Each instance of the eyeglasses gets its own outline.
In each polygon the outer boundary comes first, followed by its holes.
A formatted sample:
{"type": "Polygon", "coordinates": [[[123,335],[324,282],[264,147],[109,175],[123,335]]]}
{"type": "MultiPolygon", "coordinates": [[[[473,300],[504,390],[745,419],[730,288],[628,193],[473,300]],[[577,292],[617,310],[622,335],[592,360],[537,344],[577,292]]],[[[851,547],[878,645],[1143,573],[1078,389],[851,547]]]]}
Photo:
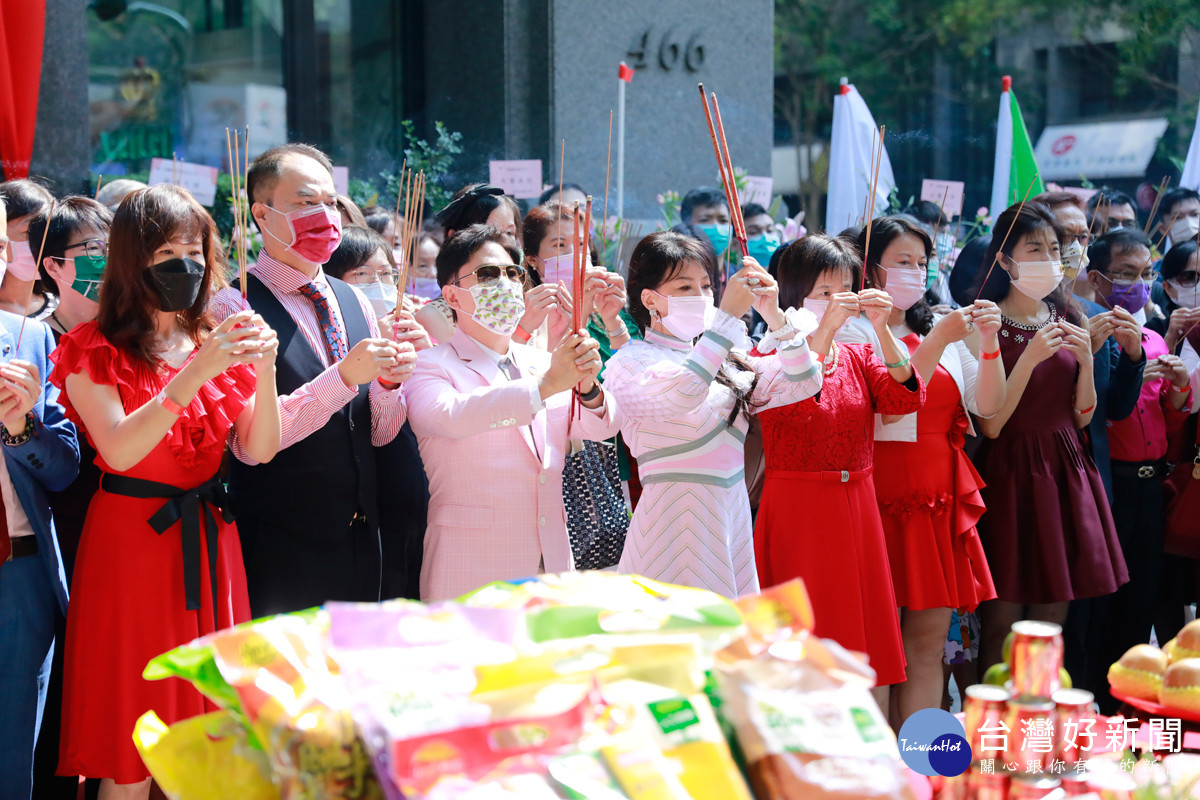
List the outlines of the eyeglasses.
{"type": "Polygon", "coordinates": [[[389,268],[385,269],[376,269],[369,267],[361,267],[348,272],[348,282],[355,283],[372,283],[378,281],[394,285],[398,278],[399,270],[389,268]]]}
{"type": "Polygon", "coordinates": [[[1169,280],[1181,287],[1190,288],[1196,286],[1200,281],[1200,273],[1193,271],[1186,271],[1169,280]]]}
{"type": "Polygon", "coordinates": [[[87,255],[92,258],[106,258],[108,243],[99,239],[92,239],[67,245],[63,252],[68,251],[78,247],[84,247],[87,255]]]}
{"type": "Polygon", "coordinates": [[[1086,248],[1090,245],[1093,236],[1087,231],[1076,234],[1068,234],[1068,241],[1072,239],[1076,241],[1082,246],[1086,248]]]}
{"type": "Polygon", "coordinates": [[[525,269],[514,264],[506,265],[482,265],[472,272],[452,282],[455,286],[468,277],[475,276],[477,284],[485,284],[497,282],[503,277],[515,283],[523,283],[526,275],[525,269]]]}

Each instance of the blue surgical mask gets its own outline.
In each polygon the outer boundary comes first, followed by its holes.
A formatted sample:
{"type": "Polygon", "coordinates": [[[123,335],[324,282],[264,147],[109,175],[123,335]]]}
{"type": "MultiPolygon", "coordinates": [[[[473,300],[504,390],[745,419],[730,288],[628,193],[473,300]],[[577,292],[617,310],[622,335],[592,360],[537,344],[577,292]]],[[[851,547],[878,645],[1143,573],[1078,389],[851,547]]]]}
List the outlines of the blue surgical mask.
{"type": "Polygon", "coordinates": [[[730,243],[731,229],[731,225],[727,223],[723,224],[707,224],[698,226],[701,231],[705,234],[712,244],[717,256],[720,257],[727,249],[730,243]]]}
{"type": "Polygon", "coordinates": [[[777,235],[769,234],[764,234],[747,239],[748,255],[756,260],[763,268],[767,267],[773,254],[780,246],[780,239],[777,235]]]}

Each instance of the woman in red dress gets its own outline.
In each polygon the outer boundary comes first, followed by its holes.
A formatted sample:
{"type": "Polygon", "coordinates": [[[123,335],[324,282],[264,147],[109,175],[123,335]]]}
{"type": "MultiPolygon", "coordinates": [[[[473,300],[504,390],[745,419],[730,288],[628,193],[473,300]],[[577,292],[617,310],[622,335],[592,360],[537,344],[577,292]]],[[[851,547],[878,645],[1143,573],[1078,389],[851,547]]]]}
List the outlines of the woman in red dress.
{"type": "MultiPolygon", "coordinates": [[[[820,318],[819,328],[808,337],[810,349],[824,365],[824,383],[818,397],[761,412],[766,475],[755,527],[755,555],[761,585],[765,588],[801,576],[813,603],[817,634],[837,641],[849,649],[866,653],[877,674],[876,700],[887,710],[887,686],[905,680],[905,662],[885,541],[872,480],[874,414],[905,414],[917,411],[924,401],[924,386],[910,364],[909,355],[886,327],[893,303],[887,293],[873,288],[854,294],[862,259],[851,243],[812,234],[789,245],[779,257],[780,307],[804,307],[820,318]],[[879,336],[882,362],[871,345],[834,343],[834,333],[862,310],[879,336]]],[[[768,337],[760,347],[774,349],[768,337]]]]}
{"type": "Polygon", "coordinates": [[[1103,483],[1080,433],[1090,422],[1096,405],[1091,343],[1083,314],[1069,302],[1062,279],[1060,247],[1065,236],[1049,209],[1037,202],[1011,207],[999,216],[985,262],[994,266],[986,277],[979,296],[996,301],[1003,313],[1000,346],[1007,377],[1006,400],[995,417],[980,420],[986,439],[975,460],[987,485],[983,493],[988,511],[978,525],[999,598],[982,606],[981,664],[1000,661],[1002,644],[1014,620],[1035,619],[1063,624],[1070,600],[1110,594],[1129,579],[1103,483]]]}
{"type": "MultiPolygon", "coordinates": [[[[882,217],[873,222],[867,260],[868,286],[885,287],[894,300],[888,326],[912,353],[912,365],[926,385],[926,401],[920,412],[900,417],[882,417],[876,427],[874,483],[886,538],[907,663],[907,681],[893,688],[891,718],[897,728],[915,711],[940,706],[945,682],[942,666],[945,642],[953,609],[974,610],[980,602],[996,596],[976,524],[985,510],[980,492],[984,484],[963,450],[966,434],[975,432],[969,415],[993,416],[1005,398],[1005,373],[999,357],[1000,309],[993,303],[982,300],[937,319],[925,300],[926,268],[933,244],[925,230],[907,217],[882,217]]],[[[858,246],[867,247],[864,234],[858,246]]]]}
{"type": "Polygon", "coordinates": [[[210,293],[221,284],[224,261],[212,219],[187,191],[167,184],[132,193],[123,202],[114,217],[97,321],[79,325],[59,340],[51,381],[62,389],[63,408],[96,449],[103,479],[89,507],[76,562],[67,627],[60,773],[101,778],[100,798],[147,798],[151,781],[131,739],[135,719],[152,708],[167,724],[211,710],[200,694],[182,681],[144,681],[140,674],[150,658],[187,641],[250,618],[237,529],[223,520],[220,505],[224,495],[216,474],[233,425],[259,462],[272,459],[281,439],[274,369],[277,338],[252,311],[236,314],[214,329],[206,311],[210,293]]]}

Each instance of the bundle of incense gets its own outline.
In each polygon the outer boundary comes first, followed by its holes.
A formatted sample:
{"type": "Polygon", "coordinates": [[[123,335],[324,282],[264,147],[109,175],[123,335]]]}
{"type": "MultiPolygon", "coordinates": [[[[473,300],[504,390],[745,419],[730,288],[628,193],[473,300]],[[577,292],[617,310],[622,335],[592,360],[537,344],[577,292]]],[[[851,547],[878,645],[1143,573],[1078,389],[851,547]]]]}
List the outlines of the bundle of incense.
{"type": "Polygon", "coordinates": [[[1171,176],[1166,176],[1160,183],[1154,202],[1151,209],[1143,232],[1148,236],[1160,203],[1171,180],[1171,176]]]}
{"type": "Polygon", "coordinates": [[[717,162],[720,176],[724,188],[731,219],[732,235],[738,241],[742,257],[748,256],[747,242],[742,215],[742,211],[734,178],[734,171],[726,140],[718,103],[715,93],[711,93],[712,103],[711,109],[702,82],[698,86],[704,108],[707,125],[717,162]],[[714,128],[714,114],[717,120],[714,128]]]}
{"type": "Polygon", "coordinates": [[[240,290],[245,305],[247,290],[248,218],[249,199],[243,200],[249,165],[249,127],[244,130],[244,154],[243,149],[242,131],[226,129],[228,162],[231,182],[231,209],[234,221],[234,240],[231,244],[238,267],[240,290]]]}
{"type": "Polygon", "coordinates": [[[869,190],[867,201],[864,226],[865,240],[863,256],[863,265],[859,288],[860,293],[865,287],[866,274],[868,266],[868,256],[873,223],[873,217],[876,204],[878,175],[884,149],[884,139],[886,131],[886,126],[881,126],[879,133],[878,153],[873,152],[873,175],[869,190]]]}
{"type": "Polygon", "coordinates": [[[420,244],[424,213],[426,178],[422,170],[411,181],[406,197],[405,213],[401,238],[401,262],[397,279],[397,295],[396,312],[399,313],[402,309],[410,267],[417,260],[420,244]]]}

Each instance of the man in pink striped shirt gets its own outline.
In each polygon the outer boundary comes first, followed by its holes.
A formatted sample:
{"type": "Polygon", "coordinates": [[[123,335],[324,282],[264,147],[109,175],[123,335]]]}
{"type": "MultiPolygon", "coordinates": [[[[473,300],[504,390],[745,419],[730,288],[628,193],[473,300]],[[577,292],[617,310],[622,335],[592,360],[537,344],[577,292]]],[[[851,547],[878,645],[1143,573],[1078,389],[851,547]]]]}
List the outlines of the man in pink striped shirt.
{"type": "Polygon", "coordinates": [[[333,600],[378,601],[381,569],[375,450],[391,442],[407,419],[401,385],[411,374],[417,356],[411,345],[382,338],[370,304],[343,282],[325,275],[321,267],[340,241],[341,226],[330,161],[321,151],[306,145],[290,144],[270,149],[253,161],[246,180],[252,215],[265,244],[247,279],[245,299],[237,286],[221,291],[210,306],[218,321],[249,305],[268,320],[281,337],[276,377],[281,406],[282,438],[280,453],[269,463],[256,463],[234,435],[230,486],[236,505],[252,610],[255,616],[299,609],[333,600]]]}

